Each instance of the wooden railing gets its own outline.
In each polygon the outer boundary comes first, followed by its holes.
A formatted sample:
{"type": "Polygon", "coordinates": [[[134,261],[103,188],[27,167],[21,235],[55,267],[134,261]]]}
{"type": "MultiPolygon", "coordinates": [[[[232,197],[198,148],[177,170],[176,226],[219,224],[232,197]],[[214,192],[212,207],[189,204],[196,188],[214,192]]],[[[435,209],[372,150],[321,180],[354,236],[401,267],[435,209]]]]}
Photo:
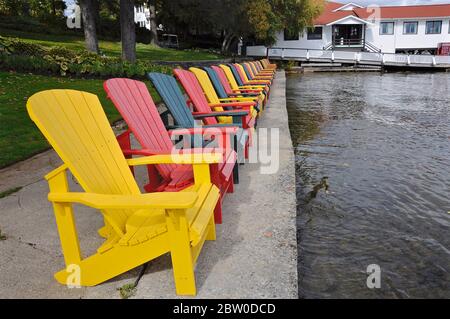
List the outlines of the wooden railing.
{"type": "Polygon", "coordinates": [[[333,41],[334,46],[338,47],[341,46],[346,46],[350,47],[351,46],[356,47],[354,46],[359,46],[363,47],[364,45],[364,39],[349,39],[339,38],[335,38],[333,41]]]}
{"type": "Polygon", "coordinates": [[[450,56],[417,55],[395,54],[376,52],[359,52],[339,50],[320,50],[296,48],[267,48],[263,46],[254,46],[252,47],[247,47],[247,56],[262,57],[268,57],[272,59],[320,62],[333,62],[350,63],[370,65],[388,65],[401,66],[424,67],[431,67],[450,68],[450,56]]]}

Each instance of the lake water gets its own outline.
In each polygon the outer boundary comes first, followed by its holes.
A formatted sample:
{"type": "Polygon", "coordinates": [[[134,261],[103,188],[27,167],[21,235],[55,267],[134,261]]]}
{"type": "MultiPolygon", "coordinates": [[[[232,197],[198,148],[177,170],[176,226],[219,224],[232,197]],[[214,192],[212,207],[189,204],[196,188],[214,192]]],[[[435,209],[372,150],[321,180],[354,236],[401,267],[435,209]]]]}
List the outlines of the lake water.
{"type": "Polygon", "coordinates": [[[407,73],[380,74],[376,73],[316,73],[288,76],[287,93],[291,132],[296,153],[297,174],[299,271],[299,294],[303,298],[450,298],[450,74],[442,73],[429,74],[407,73]],[[381,289],[367,288],[367,266],[377,264],[381,270],[381,289]]]}

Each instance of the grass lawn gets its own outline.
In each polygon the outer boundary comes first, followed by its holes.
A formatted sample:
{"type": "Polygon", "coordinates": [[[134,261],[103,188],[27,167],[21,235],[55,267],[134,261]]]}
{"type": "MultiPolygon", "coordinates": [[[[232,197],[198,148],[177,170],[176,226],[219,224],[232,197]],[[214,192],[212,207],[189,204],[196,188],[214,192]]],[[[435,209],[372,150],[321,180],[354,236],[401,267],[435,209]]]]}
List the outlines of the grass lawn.
{"type": "MultiPolygon", "coordinates": [[[[15,73],[4,72],[0,72],[0,168],[24,159],[49,148],[49,146],[46,141],[30,119],[26,110],[26,102],[29,97],[40,91],[50,89],[75,89],[90,92],[98,95],[108,117],[111,122],[117,121],[120,117],[118,112],[110,101],[106,97],[103,87],[103,80],[96,80],[74,79],[15,73]]],[[[159,97],[155,92],[153,88],[149,88],[151,93],[155,98],[155,102],[159,102],[159,97]]]]}
{"type": "MultiPolygon", "coordinates": [[[[157,47],[150,45],[137,43],[137,55],[138,59],[162,61],[187,61],[210,60],[220,59],[221,57],[215,54],[203,51],[183,50],[177,50],[157,47]]],[[[85,48],[84,39],[76,36],[62,35],[55,35],[31,33],[20,31],[5,29],[0,28],[0,36],[15,37],[31,42],[50,47],[53,46],[63,46],[75,50],[81,50],[85,48]]],[[[121,56],[121,46],[120,42],[100,41],[99,45],[103,53],[109,56],[121,56]]]]}

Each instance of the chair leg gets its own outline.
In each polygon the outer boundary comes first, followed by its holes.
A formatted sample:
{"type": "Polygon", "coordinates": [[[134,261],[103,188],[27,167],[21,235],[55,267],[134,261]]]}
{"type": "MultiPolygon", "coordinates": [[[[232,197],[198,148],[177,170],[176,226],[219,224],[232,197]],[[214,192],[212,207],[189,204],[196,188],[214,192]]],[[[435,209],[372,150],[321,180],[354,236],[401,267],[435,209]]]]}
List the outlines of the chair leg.
{"type": "Polygon", "coordinates": [[[249,143],[248,141],[245,145],[245,151],[244,149],[245,155],[245,159],[249,159],[249,143]]]}
{"type": "Polygon", "coordinates": [[[238,161],[236,161],[235,166],[233,169],[233,183],[235,184],[239,184],[239,165],[238,161]]]}
{"type": "Polygon", "coordinates": [[[189,295],[196,296],[196,289],[194,269],[189,235],[188,224],[184,211],[170,210],[166,219],[169,235],[171,257],[172,261],[176,291],[178,295],[189,295]]]}
{"type": "Polygon", "coordinates": [[[215,224],[214,215],[212,215],[210,220],[207,227],[208,227],[206,239],[208,241],[215,241],[216,239],[216,231],[215,224]]]}
{"type": "MultiPolygon", "coordinates": [[[[54,203],[53,206],[62,249],[66,265],[77,264],[81,261],[81,252],[75,222],[72,205],[70,204],[59,204],[54,203]]],[[[66,172],[64,171],[48,180],[50,191],[56,193],[60,192],[64,193],[69,191],[69,189],[66,172]]]]}
{"type": "Polygon", "coordinates": [[[214,219],[216,224],[222,224],[222,199],[223,195],[221,194],[219,199],[214,210],[214,219]]]}
{"type": "Polygon", "coordinates": [[[230,193],[234,193],[234,187],[235,181],[234,183],[234,178],[233,175],[230,179],[229,183],[228,184],[227,191],[225,192],[232,194],[230,193]]]}

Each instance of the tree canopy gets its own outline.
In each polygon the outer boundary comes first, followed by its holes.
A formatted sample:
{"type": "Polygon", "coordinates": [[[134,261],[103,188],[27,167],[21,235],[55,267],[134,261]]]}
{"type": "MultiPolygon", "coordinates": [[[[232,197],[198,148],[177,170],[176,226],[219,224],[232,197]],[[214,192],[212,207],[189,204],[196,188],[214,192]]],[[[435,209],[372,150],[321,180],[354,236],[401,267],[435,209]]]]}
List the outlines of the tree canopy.
{"type": "Polygon", "coordinates": [[[198,0],[172,0],[170,1],[160,1],[160,14],[158,18],[165,27],[176,29],[180,29],[186,32],[190,30],[208,30],[212,32],[222,33],[225,42],[240,37],[253,37],[269,45],[274,43],[277,32],[286,29],[292,32],[300,32],[305,28],[313,25],[314,18],[318,16],[323,9],[324,0],[210,0],[206,1],[198,0]]]}
{"type": "MultiPolygon", "coordinates": [[[[134,0],[136,5],[147,4],[153,8],[152,21],[153,26],[162,24],[167,32],[175,33],[182,36],[185,40],[194,37],[199,38],[207,36],[213,39],[213,43],[220,43],[223,51],[229,51],[231,45],[241,38],[246,39],[254,39],[269,46],[275,42],[277,32],[285,29],[291,33],[301,32],[305,28],[313,25],[314,18],[320,14],[324,4],[324,0],[187,0],[134,0]]],[[[29,16],[48,21],[50,15],[59,19],[64,16],[65,1],[61,0],[0,0],[0,15],[29,16]]],[[[120,0],[89,0],[95,13],[96,32],[101,36],[120,38],[120,0]]],[[[138,38],[143,31],[137,28],[138,38]]],[[[151,38],[155,38],[156,33],[153,31],[151,38]]]]}

